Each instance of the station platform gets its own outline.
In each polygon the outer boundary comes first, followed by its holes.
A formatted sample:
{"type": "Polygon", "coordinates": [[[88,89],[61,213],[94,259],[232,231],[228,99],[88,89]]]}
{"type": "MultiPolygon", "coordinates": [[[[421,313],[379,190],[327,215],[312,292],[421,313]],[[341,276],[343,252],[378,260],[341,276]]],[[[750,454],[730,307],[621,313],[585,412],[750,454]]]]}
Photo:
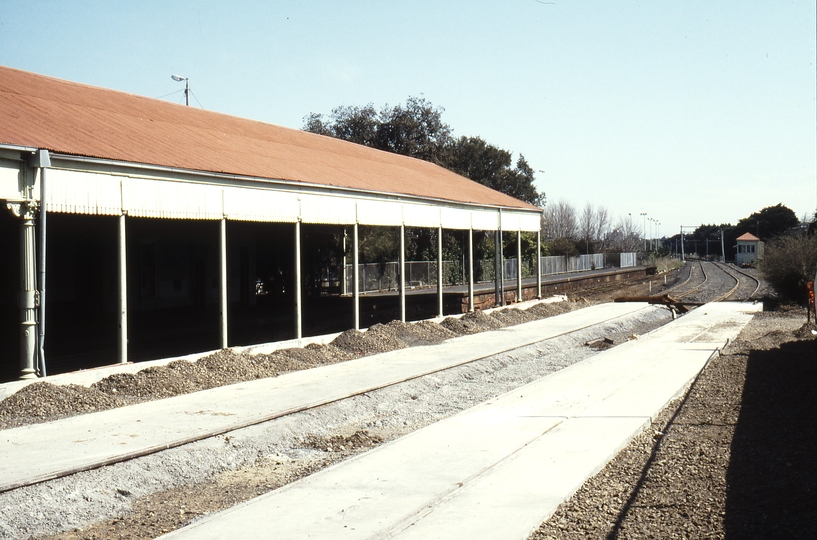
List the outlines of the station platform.
{"type": "MultiPolygon", "coordinates": [[[[639,303],[627,304],[612,303],[593,306],[553,317],[483,333],[453,338],[436,345],[403,349],[287,374],[274,378],[260,379],[135,405],[0,431],[0,492],[123,461],[210,437],[393,384],[528,345],[644,310],[661,308],[639,303]]],[[[101,371],[95,370],[55,376],[52,381],[62,384],[91,384],[104,373],[118,372],[119,368],[101,371]]]]}
{"type": "Polygon", "coordinates": [[[524,539],[584,482],[607,463],[674,398],[682,394],[695,377],[729,340],[734,339],[762,305],[720,303],[705,305],[659,329],[499,397],[238,506],[206,517],[160,538],[172,540],[230,538],[302,538],[333,539],[415,538],[524,539]]]}

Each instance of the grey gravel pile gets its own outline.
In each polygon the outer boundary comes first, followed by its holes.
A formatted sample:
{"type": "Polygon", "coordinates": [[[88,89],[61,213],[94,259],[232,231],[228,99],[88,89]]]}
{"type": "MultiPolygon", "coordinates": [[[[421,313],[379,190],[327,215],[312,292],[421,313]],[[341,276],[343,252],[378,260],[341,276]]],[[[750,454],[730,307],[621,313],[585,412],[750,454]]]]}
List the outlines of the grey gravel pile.
{"type": "Polygon", "coordinates": [[[460,318],[448,317],[440,324],[429,321],[406,323],[398,321],[374,325],[365,332],[347,330],[327,345],[312,344],[302,348],[281,349],[268,354],[240,354],[228,349],[218,351],[193,362],[178,360],[163,366],[153,366],[134,373],[123,373],[111,375],[94,384],[90,388],[52,385],[48,383],[36,383],[0,402],[0,429],[53,420],[71,415],[108,409],[155,399],[160,399],[245,381],[276,376],[284,373],[414,346],[435,344],[452,337],[497,329],[570,311],[572,302],[538,304],[525,311],[514,308],[495,310],[490,314],[479,312],[469,313],[460,318]]]}
{"type": "Polygon", "coordinates": [[[411,346],[435,344],[457,335],[438,324],[429,321],[423,321],[415,323],[406,323],[398,321],[391,321],[386,326],[389,330],[393,332],[395,337],[400,340],[411,346]]]}
{"type": "Polygon", "coordinates": [[[524,323],[529,322],[538,318],[534,314],[530,314],[525,311],[514,308],[510,308],[497,311],[491,313],[491,316],[496,319],[505,326],[511,326],[524,323]]]}
{"type": "Polygon", "coordinates": [[[466,314],[459,318],[449,317],[443,320],[440,325],[458,335],[468,335],[493,330],[499,329],[508,326],[493,316],[480,312],[472,312],[466,314]]]}
{"type": "Polygon", "coordinates": [[[368,332],[362,332],[355,330],[348,330],[344,332],[332,341],[331,344],[356,356],[357,357],[386,352],[399,349],[407,348],[408,344],[398,338],[382,324],[377,324],[369,328],[368,332]]]}
{"type": "Polygon", "coordinates": [[[58,418],[65,416],[67,411],[82,413],[94,412],[122,406],[129,404],[127,400],[101,392],[93,388],[77,385],[55,385],[44,382],[38,382],[29,385],[0,402],[0,427],[14,427],[19,425],[58,418]],[[29,421],[18,421],[19,411],[24,411],[29,421]]]}

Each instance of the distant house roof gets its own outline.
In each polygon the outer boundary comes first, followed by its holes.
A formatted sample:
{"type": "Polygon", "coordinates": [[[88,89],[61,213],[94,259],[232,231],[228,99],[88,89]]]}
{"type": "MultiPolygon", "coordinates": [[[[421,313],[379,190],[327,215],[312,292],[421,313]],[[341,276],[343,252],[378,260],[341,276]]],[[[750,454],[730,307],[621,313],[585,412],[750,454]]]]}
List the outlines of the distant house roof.
{"type": "Polygon", "coordinates": [[[405,195],[461,203],[535,211],[537,207],[496,191],[431,163],[311,133],[58,79],[0,66],[0,144],[47,149],[56,153],[175,168],[280,180],[388,194],[405,195]]]}
{"type": "Polygon", "coordinates": [[[760,241],[760,239],[753,235],[747,232],[736,239],[739,241],[760,241]]]}

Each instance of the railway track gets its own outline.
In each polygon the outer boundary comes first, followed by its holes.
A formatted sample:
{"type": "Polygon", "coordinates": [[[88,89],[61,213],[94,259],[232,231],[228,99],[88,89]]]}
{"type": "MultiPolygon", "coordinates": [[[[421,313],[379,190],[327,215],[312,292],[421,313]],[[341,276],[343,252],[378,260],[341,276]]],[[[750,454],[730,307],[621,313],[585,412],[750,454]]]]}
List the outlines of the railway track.
{"type": "Polygon", "coordinates": [[[690,262],[689,274],[686,280],[662,292],[675,300],[696,303],[702,303],[726,301],[749,301],[755,299],[761,284],[759,279],[731,265],[718,262],[698,260],[690,262]]]}
{"type": "MultiPolygon", "coordinates": [[[[204,418],[202,433],[183,436],[178,432],[162,435],[159,430],[147,431],[151,437],[167,439],[148,444],[144,450],[127,457],[118,450],[116,456],[100,451],[92,464],[68,463],[60,470],[34,472],[31,464],[45,464],[55,456],[69,457],[72,451],[62,443],[50,450],[42,439],[29,452],[20,454],[24,460],[16,468],[30,472],[6,484],[5,493],[0,493],[0,507],[14,508],[36,499],[40,508],[53,508],[40,518],[25,517],[14,518],[25,530],[40,519],[66,522],[63,513],[71,506],[72,521],[88,523],[98,519],[102,509],[90,500],[78,506],[69,494],[76,492],[95,493],[111,516],[127,514],[132,493],[162,508],[173,495],[162,486],[180,485],[180,501],[191,495],[188,486],[195,486],[195,493],[209,493],[205,480],[230,463],[230,468],[252,465],[260,455],[284,456],[282,462],[293,459],[289,456],[319,452],[319,465],[306,460],[289,468],[302,467],[307,473],[342,458],[354,438],[384,442],[435,420],[439,411],[468,407],[525,383],[521,378],[513,380],[501,370],[517,370],[515,362],[527,362],[524,357],[548,355],[548,362],[560,363],[562,354],[566,358],[580,349],[589,354],[581,344],[593,337],[640,334],[648,331],[618,324],[614,319],[602,318],[607,321],[593,330],[594,336],[575,334],[546,346],[540,333],[528,346],[509,350],[501,360],[486,359],[493,339],[480,347],[477,362],[453,362],[448,366],[430,367],[416,371],[429,355],[417,351],[411,361],[412,371],[379,383],[361,381],[363,371],[370,374],[396,367],[394,362],[348,374],[361,386],[342,395],[310,397],[305,407],[271,401],[269,392],[260,392],[259,407],[253,406],[257,418],[238,422],[235,410],[221,410],[215,400],[182,412],[181,420],[174,422],[155,405],[156,410],[133,420],[133,427],[154,417],[165,419],[170,426],[189,425],[204,418]],[[485,392],[473,382],[481,380],[502,385],[485,392]],[[223,421],[236,424],[218,430],[213,424],[223,421]],[[219,456],[212,464],[201,458],[213,453],[219,456]],[[457,386],[460,394],[454,398],[449,389],[457,386]],[[283,414],[272,412],[272,405],[280,407],[283,414]],[[105,486],[106,495],[98,494],[99,486],[105,486]],[[364,416],[362,407],[372,410],[364,416]]],[[[694,261],[685,280],[670,289],[692,302],[716,284],[715,299],[748,298],[757,293],[757,280],[745,273],[703,261],[694,261]]],[[[131,431],[113,411],[106,411],[114,428],[111,439],[121,449],[137,440],[137,428],[131,431]]],[[[86,435],[74,437],[55,430],[54,441],[69,439],[71,444],[95,443],[90,431],[102,422],[90,422],[86,435]]],[[[261,471],[256,476],[279,474],[275,465],[261,471]]],[[[217,499],[224,488],[217,485],[211,498],[217,499]]],[[[543,377],[546,373],[524,373],[524,377],[543,377]]],[[[8,447],[17,453],[19,444],[15,440],[8,447]]],[[[337,385],[337,375],[325,379],[337,385]]],[[[0,523],[5,519],[0,511],[0,523]]]]}
{"type": "Polygon", "coordinates": [[[677,299],[682,299],[690,296],[701,289],[706,284],[708,277],[703,265],[700,261],[690,261],[688,268],[687,278],[682,282],[674,285],[663,291],[663,294],[670,294],[677,299]]]}
{"type": "Polygon", "coordinates": [[[761,285],[760,280],[746,272],[734,266],[721,263],[715,263],[720,269],[729,274],[736,280],[736,284],[731,290],[716,301],[724,301],[734,297],[734,301],[747,301],[755,299],[761,285]]]}
{"type": "Polygon", "coordinates": [[[448,415],[447,411],[467,408],[595,354],[584,342],[608,335],[621,342],[670,321],[666,310],[607,304],[563,315],[550,330],[507,327],[500,340],[485,333],[434,345],[434,355],[426,348],[412,348],[294,373],[270,380],[261,380],[177,397],[42,424],[2,430],[1,451],[5,457],[0,476],[4,484],[0,497],[0,521],[47,531],[49,520],[66,522],[62,514],[69,508],[75,522],[99,519],[99,512],[127,513],[131,495],[166,497],[161,486],[196,485],[196,495],[207,490],[205,479],[226,468],[254,465],[261,455],[283,457],[258,476],[275,476],[278,461],[310,471],[347,456],[349,447],[365,449],[354,440],[386,441],[448,415]],[[38,507],[51,509],[36,516],[4,515],[1,509],[18,507],[24,500],[39,500],[38,507]],[[77,492],[95,493],[105,510],[94,508],[94,500],[77,504],[70,495],[77,492]]]}

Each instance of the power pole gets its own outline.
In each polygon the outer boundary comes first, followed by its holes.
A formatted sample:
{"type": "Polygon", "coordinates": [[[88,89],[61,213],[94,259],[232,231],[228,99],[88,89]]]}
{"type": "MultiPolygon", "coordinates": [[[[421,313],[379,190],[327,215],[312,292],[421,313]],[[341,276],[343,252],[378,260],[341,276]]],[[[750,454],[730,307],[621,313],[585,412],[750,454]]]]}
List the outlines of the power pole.
{"type": "Polygon", "coordinates": [[[725,262],[724,238],[724,234],[723,229],[720,229],[721,245],[721,262],[725,262]]]}

